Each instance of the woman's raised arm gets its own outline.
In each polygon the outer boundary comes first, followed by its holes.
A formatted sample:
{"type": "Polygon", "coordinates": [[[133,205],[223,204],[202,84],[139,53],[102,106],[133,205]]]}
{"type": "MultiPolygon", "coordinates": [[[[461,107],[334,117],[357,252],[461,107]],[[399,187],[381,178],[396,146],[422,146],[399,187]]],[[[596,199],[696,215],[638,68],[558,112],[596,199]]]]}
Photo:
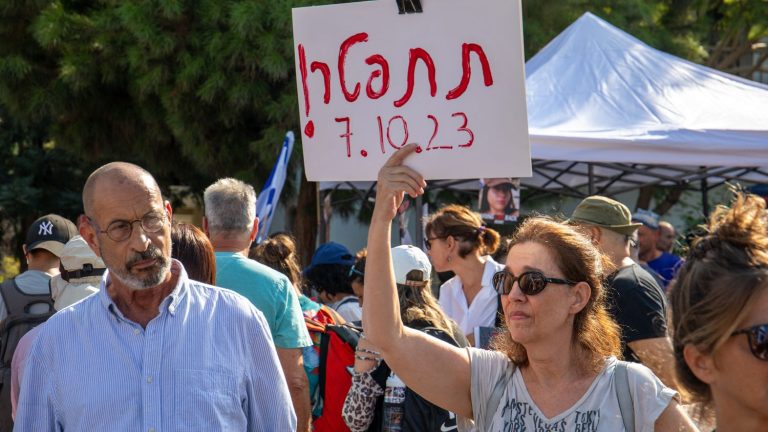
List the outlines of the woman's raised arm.
{"type": "Polygon", "coordinates": [[[394,154],[379,171],[375,206],[369,229],[364,289],[363,324],[366,337],[378,347],[385,361],[407,386],[434,404],[464,417],[472,418],[470,390],[470,362],[466,350],[458,348],[418,331],[404,327],[401,320],[390,251],[391,223],[406,193],[413,197],[423,194],[426,183],[421,175],[403,164],[404,160],[417,149],[415,144],[409,144],[394,154]]]}

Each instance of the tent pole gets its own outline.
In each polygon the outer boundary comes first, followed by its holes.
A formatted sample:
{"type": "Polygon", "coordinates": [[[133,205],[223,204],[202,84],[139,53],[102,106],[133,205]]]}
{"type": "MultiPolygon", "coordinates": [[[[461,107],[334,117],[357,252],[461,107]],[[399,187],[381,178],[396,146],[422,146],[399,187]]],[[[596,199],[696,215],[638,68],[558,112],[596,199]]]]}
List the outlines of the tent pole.
{"type": "Polygon", "coordinates": [[[422,229],[423,209],[423,196],[419,195],[416,199],[415,207],[415,213],[416,219],[414,229],[415,233],[414,240],[414,246],[421,248],[424,243],[423,240],[423,236],[424,234],[422,229]]]}
{"type": "Polygon", "coordinates": [[[315,211],[317,216],[318,233],[319,243],[322,244],[326,242],[325,239],[326,225],[325,220],[323,216],[322,207],[321,203],[323,202],[322,198],[327,191],[324,192],[320,190],[319,183],[315,183],[316,185],[316,207],[315,211]]]}
{"type": "Polygon", "coordinates": [[[708,218],[709,214],[708,191],[708,185],[707,178],[703,177],[701,180],[702,198],[702,211],[705,218],[708,218]]]}
{"type": "Polygon", "coordinates": [[[588,163],[588,191],[590,196],[595,194],[594,193],[595,189],[594,180],[594,168],[592,163],[588,163]]]}

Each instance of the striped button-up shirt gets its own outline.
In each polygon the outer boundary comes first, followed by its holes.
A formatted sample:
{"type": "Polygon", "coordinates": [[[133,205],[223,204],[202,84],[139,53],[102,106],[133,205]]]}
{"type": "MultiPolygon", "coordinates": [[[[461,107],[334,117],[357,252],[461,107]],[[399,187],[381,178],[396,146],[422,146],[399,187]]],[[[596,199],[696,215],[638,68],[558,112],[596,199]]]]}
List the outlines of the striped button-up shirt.
{"type": "Polygon", "coordinates": [[[44,324],[31,349],[22,385],[15,430],[35,432],[46,431],[293,431],[297,426],[287,385],[264,317],[249,301],[234,292],[189,280],[181,264],[174,260],[172,271],[179,276],[175,290],[160,304],[159,313],[145,328],[124,316],[107,293],[109,273],[102,279],[100,292],[58,313],[44,324]]]}

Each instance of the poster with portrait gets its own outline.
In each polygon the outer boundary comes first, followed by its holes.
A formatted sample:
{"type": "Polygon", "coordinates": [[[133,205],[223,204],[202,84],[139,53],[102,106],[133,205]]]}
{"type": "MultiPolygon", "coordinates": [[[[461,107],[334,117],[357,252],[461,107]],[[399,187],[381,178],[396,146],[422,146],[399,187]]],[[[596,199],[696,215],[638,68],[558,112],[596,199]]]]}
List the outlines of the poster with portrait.
{"type": "Polygon", "coordinates": [[[479,197],[479,211],[483,219],[488,226],[497,225],[501,225],[516,222],[520,213],[520,182],[519,178],[485,178],[481,180],[481,186],[479,197]]]}

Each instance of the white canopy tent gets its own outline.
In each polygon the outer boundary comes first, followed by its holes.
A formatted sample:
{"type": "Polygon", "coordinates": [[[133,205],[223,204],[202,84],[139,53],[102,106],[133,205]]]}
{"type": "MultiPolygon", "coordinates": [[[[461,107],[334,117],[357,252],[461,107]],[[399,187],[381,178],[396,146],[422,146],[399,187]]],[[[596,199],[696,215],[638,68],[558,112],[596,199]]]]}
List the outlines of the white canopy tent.
{"type": "Polygon", "coordinates": [[[768,180],[767,171],[758,167],[768,167],[768,86],[746,80],[686,61],[653,48],[590,13],[586,13],[526,63],[526,86],[531,147],[536,176],[522,181],[526,186],[576,194],[588,192],[583,190],[592,176],[591,192],[612,193],[649,184],[689,183],[707,178],[716,183],[725,179],[741,178],[762,181],[768,180]]]}
{"type": "MultiPolygon", "coordinates": [[[[649,185],[680,185],[704,192],[725,181],[737,179],[768,182],[768,156],[768,86],[723,73],[676,57],[653,48],[590,13],[585,13],[526,63],[526,84],[529,127],[534,177],[521,179],[524,187],[535,191],[556,193],[580,197],[595,193],[611,195],[649,185]]],[[[433,182],[433,186],[478,189],[479,181],[433,182]]],[[[353,183],[321,183],[321,189],[346,188],[353,183]]],[[[357,189],[372,191],[371,184],[354,184],[357,189]]]]}

